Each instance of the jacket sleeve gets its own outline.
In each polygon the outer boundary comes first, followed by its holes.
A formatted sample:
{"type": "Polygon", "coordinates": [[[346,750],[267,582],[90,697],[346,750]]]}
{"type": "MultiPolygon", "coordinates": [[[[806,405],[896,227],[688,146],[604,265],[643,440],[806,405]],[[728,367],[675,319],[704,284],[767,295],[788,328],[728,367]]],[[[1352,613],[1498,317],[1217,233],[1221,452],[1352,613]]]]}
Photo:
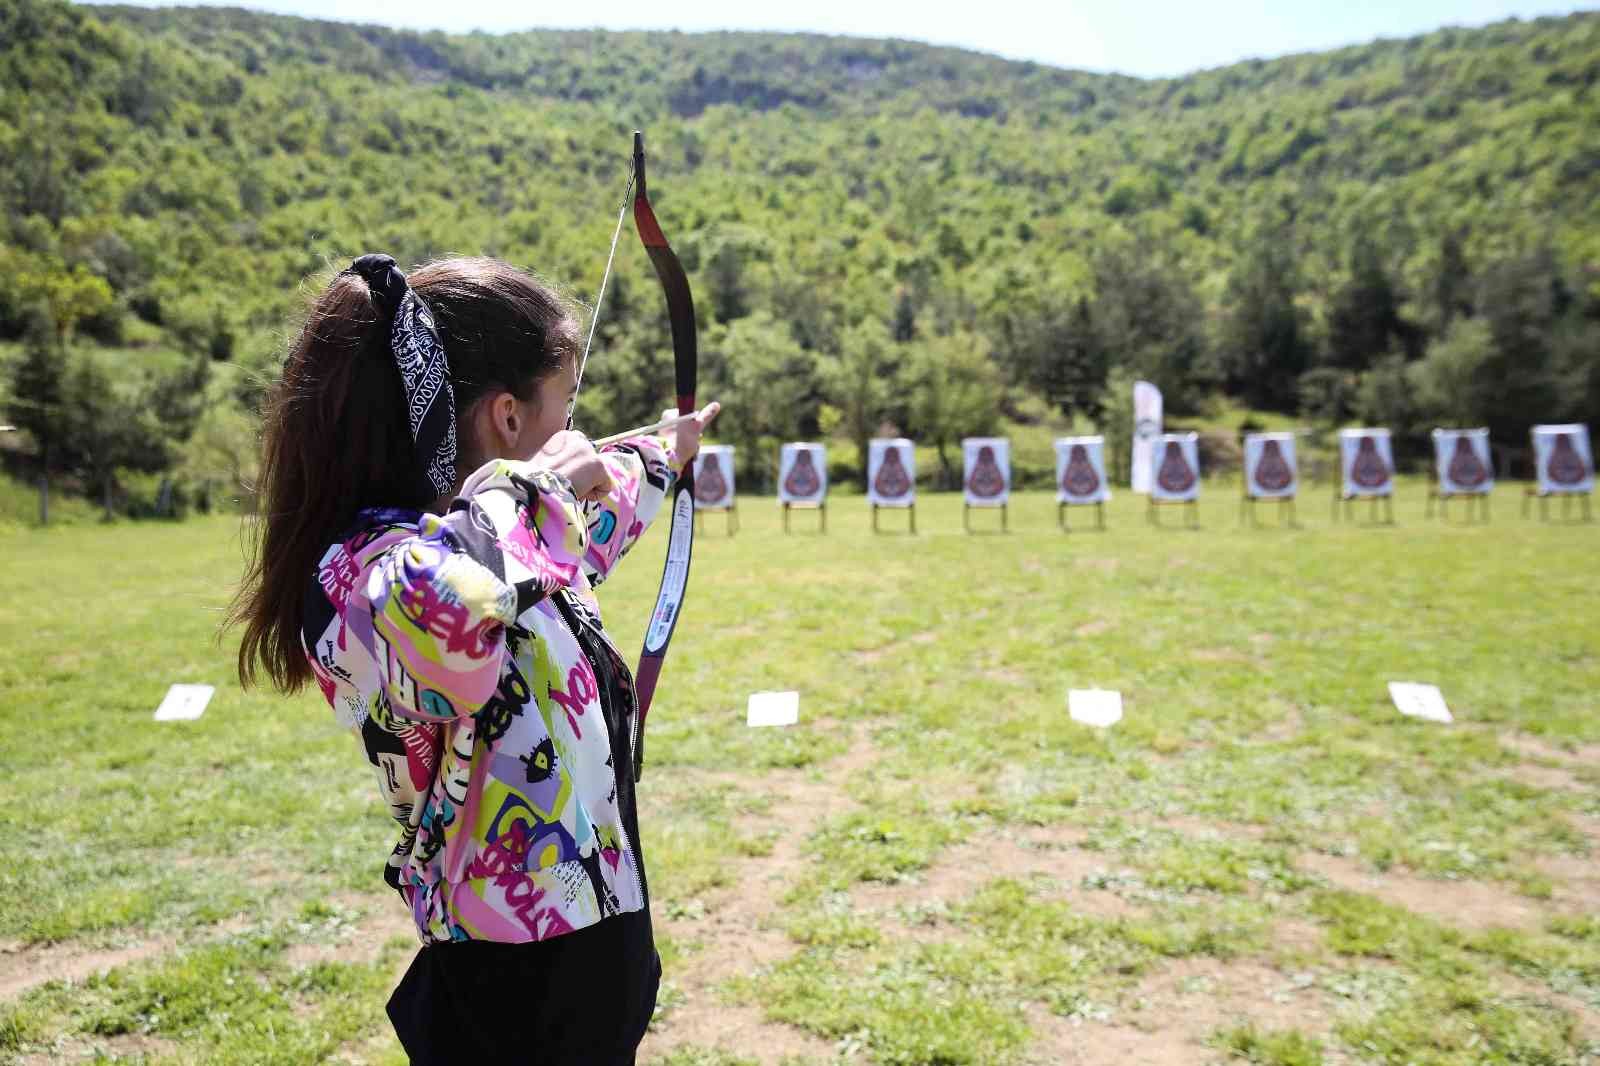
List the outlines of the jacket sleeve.
{"type": "Polygon", "coordinates": [[[586,505],[588,545],[583,557],[583,569],[591,585],[600,585],[634,544],[657,515],[672,490],[683,465],[665,438],[658,436],[635,437],[606,448],[601,454],[615,486],[604,500],[586,505]]]}
{"type": "Polygon", "coordinates": [[[493,460],[470,476],[445,516],[424,514],[418,533],[390,546],[365,568],[365,593],[371,607],[374,647],[384,691],[395,713],[414,720],[439,721],[472,716],[497,689],[506,650],[506,629],[530,606],[577,579],[588,538],[580,510],[566,478],[524,462],[493,460]]]}

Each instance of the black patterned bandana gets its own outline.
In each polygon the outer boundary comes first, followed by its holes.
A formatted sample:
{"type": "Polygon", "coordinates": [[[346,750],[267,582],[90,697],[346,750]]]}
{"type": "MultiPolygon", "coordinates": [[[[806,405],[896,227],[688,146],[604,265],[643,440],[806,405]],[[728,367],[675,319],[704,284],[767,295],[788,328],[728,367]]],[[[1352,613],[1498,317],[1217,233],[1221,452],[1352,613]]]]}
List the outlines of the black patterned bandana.
{"type": "Polygon", "coordinates": [[[429,309],[410,287],[392,257],[384,254],[366,254],[354,260],[344,273],[360,275],[374,295],[379,297],[391,318],[390,347],[403,384],[418,469],[437,495],[454,491],[457,447],[453,391],[446,354],[429,309]]]}

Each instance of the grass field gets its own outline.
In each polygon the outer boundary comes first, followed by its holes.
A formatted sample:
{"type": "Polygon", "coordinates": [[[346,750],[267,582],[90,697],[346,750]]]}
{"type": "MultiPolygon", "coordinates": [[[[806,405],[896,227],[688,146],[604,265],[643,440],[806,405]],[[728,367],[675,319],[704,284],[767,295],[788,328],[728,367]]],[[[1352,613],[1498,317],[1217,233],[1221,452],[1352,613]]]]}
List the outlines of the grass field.
{"type": "MultiPolygon", "coordinates": [[[[687,608],[651,719],[641,814],[666,977],[655,1025],[639,1061],[674,1066],[797,1063],[1277,1063],[1600,1063],[1600,622],[1593,607],[1600,525],[1545,525],[1517,516],[1517,486],[1502,486],[1488,527],[1424,522],[1421,482],[1403,484],[1394,528],[1333,526],[1321,493],[1301,502],[1301,531],[1238,528],[1232,493],[1210,490],[1200,532],[1149,529],[1140,502],[1122,493],[1109,510],[1110,532],[1059,534],[1048,495],[1015,498],[1009,536],[963,536],[958,496],[923,498],[919,537],[872,536],[860,498],[835,499],[828,535],[782,535],[771,500],[746,500],[735,539],[713,515],[699,543],[687,608]],[[1389,679],[1439,683],[1458,719],[1447,726],[1400,718],[1386,700],[1389,679]],[[1120,688],[1127,718],[1104,733],[1070,721],[1068,687],[1120,688]],[[803,722],[789,730],[746,730],[748,692],[799,689],[803,722]]],[[[407,919],[378,876],[392,836],[363,756],[314,694],[290,701],[239,691],[214,626],[239,564],[237,518],[15,532],[0,539],[0,717],[0,1062],[400,1063],[381,1006],[412,949],[407,919]],[[220,686],[200,722],[154,724],[149,716],[170,682],[220,686]]],[[[636,646],[657,580],[662,537],[655,533],[602,593],[619,645],[636,646]]]]}

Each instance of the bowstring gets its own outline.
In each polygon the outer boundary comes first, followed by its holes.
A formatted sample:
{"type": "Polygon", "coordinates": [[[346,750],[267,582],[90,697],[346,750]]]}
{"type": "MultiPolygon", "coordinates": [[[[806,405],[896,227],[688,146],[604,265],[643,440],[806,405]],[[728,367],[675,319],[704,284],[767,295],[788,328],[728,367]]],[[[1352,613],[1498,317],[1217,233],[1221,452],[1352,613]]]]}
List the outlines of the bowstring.
{"type": "Polygon", "coordinates": [[[625,221],[636,178],[634,163],[630,160],[628,177],[599,290],[595,302],[589,329],[578,367],[573,395],[568,408],[566,427],[570,430],[573,425],[576,403],[583,379],[587,361],[596,333],[603,302],[612,270],[622,228],[625,221]]]}

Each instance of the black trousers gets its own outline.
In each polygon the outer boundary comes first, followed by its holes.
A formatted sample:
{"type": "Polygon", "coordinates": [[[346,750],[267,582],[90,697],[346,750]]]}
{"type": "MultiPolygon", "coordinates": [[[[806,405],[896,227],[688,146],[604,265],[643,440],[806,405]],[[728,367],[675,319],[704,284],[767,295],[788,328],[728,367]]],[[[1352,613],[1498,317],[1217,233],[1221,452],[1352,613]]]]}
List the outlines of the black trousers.
{"type": "Polygon", "coordinates": [[[654,1009],[661,971],[647,910],[608,918],[591,927],[541,942],[513,944],[474,941],[422,947],[389,1000],[386,1011],[413,1066],[631,1066],[654,1009]]]}

